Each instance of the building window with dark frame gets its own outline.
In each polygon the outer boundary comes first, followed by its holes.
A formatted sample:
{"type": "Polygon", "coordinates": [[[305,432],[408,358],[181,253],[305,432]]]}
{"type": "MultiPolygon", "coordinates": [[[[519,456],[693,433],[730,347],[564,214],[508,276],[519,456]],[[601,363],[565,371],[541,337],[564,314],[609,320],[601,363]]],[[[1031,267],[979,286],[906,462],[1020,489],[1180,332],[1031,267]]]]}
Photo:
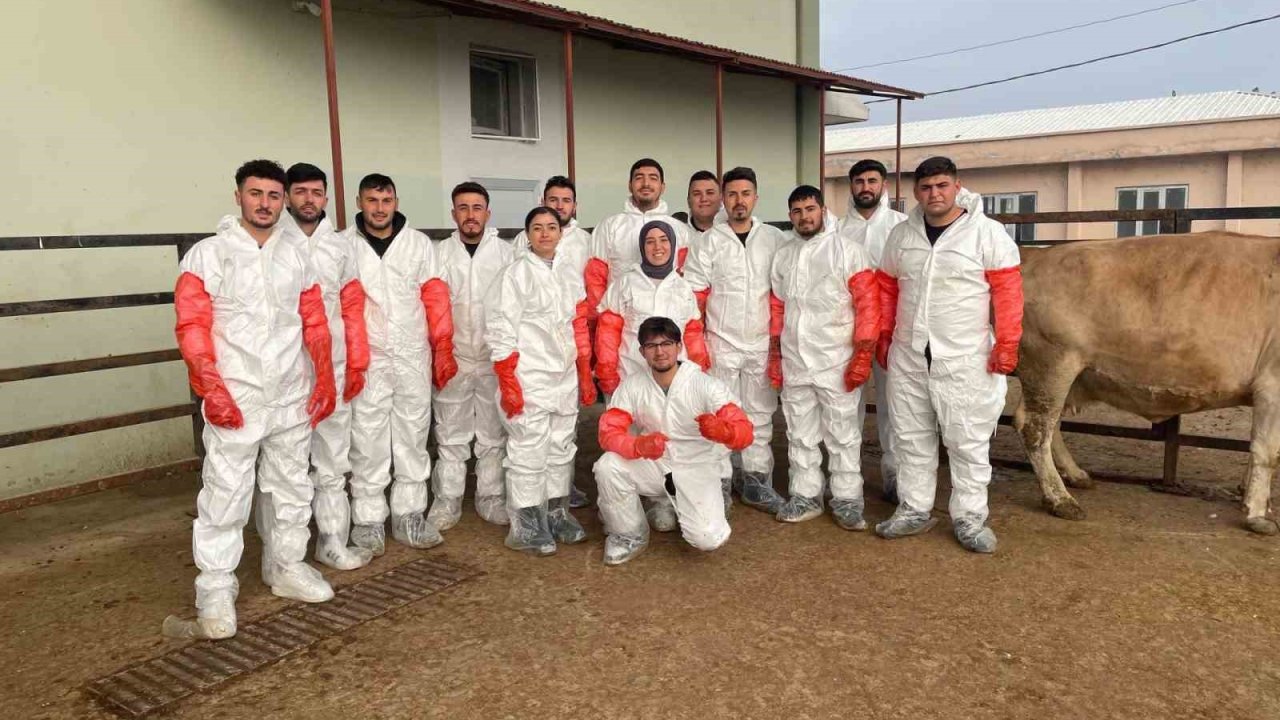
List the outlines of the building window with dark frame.
{"type": "Polygon", "coordinates": [[[539,138],[538,117],[538,95],[536,61],[530,56],[493,50],[472,49],[470,53],[470,97],[472,136],[512,138],[534,140],[539,138]]]}
{"type": "MultiPolygon", "coordinates": [[[[1037,194],[1033,192],[1018,192],[1014,193],[1003,193],[983,194],[983,212],[988,215],[999,214],[1009,214],[1032,213],[1036,212],[1036,202],[1037,194]]],[[[1004,225],[1011,238],[1020,243],[1035,242],[1035,223],[1009,223],[1004,225]]]]}
{"type": "MultiPolygon", "coordinates": [[[[1187,207],[1189,189],[1187,185],[1152,186],[1117,188],[1117,210],[1183,209],[1187,207]]],[[[1138,221],[1131,220],[1117,222],[1116,237],[1127,237],[1159,234],[1159,220],[1146,220],[1138,221]]]]}

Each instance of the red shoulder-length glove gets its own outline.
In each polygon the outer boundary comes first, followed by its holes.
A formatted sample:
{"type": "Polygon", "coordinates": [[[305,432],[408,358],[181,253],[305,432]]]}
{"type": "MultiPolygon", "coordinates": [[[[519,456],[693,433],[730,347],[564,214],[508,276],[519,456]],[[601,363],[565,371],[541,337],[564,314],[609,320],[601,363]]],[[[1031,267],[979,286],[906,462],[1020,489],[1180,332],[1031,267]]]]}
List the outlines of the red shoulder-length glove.
{"type": "Polygon", "coordinates": [[[696,291],[694,293],[699,312],[704,322],[706,319],[706,310],[710,294],[711,294],[711,288],[709,287],[702,290],[696,291]]]}
{"type": "Polygon", "coordinates": [[[597,308],[606,291],[608,285],[610,270],[609,264],[601,258],[591,257],[584,268],[584,283],[586,290],[586,299],[589,309],[593,310],[597,308]]]}
{"type": "Polygon", "coordinates": [[[622,316],[612,311],[606,311],[598,316],[596,331],[596,375],[604,392],[612,394],[620,384],[619,363],[619,349],[623,330],[624,320],[622,316]]]}
{"type": "Polygon", "coordinates": [[[850,392],[865,383],[871,373],[871,364],[876,350],[880,329],[881,317],[880,294],[873,270],[863,270],[854,274],[848,281],[848,288],[852,298],[855,319],[853,340],[854,354],[844,373],[845,391],[850,392]]]}
{"type": "Polygon", "coordinates": [[[683,270],[687,257],[689,249],[688,247],[680,247],[677,252],[676,270],[678,274],[683,275],[683,270]]]}
{"type": "Polygon", "coordinates": [[[725,445],[734,451],[741,451],[752,444],[754,429],[753,424],[740,407],[733,403],[727,403],[715,413],[704,413],[696,417],[702,436],[711,441],[725,445]]]}
{"type": "Polygon", "coordinates": [[[432,278],[422,285],[420,297],[426,311],[428,339],[432,348],[432,370],[433,384],[437,390],[442,388],[456,375],[458,368],[454,355],[454,346],[453,337],[454,329],[449,288],[445,282],[438,278],[432,278]]]}
{"type": "Polygon", "coordinates": [[[694,318],[686,324],[683,336],[686,353],[688,358],[699,365],[705,372],[711,368],[711,359],[706,345],[703,321],[694,318]]]}
{"type": "Polygon", "coordinates": [[[350,403],[363,390],[367,370],[370,364],[370,352],[367,329],[364,316],[366,297],[362,284],[359,279],[353,279],[340,290],[340,305],[343,322],[346,347],[344,388],[343,395],[344,402],[350,403]]]}
{"type": "Polygon", "coordinates": [[[878,269],[875,273],[875,278],[879,289],[880,309],[879,337],[876,349],[876,360],[882,367],[887,369],[888,355],[895,327],[899,294],[899,286],[898,279],[878,269]]]}
{"type": "Polygon", "coordinates": [[[770,297],[770,318],[769,327],[770,341],[766,373],[772,387],[776,390],[781,390],[784,381],[782,367],[781,338],[784,323],[785,305],[783,301],[771,292],[770,297]]]}
{"type": "Polygon", "coordinates": [[[599,422],[598,439],[601,448],[608,452],[613,452],[625,459],[633,460],[641,458],[655,460],[662,458],[668,439],[663,433],[650,433],[638,436],[631,435],[629,430],[633,422],[632,415],[618,408],[611,408],[602,415],[599,422]]]}
{"type": "Polygon", "coordinates": [[[519,357],[519,352],[512,352],[507,358],[493,363],[493,367],[497,378],[500,394],[500,405],[507,418],[511,418],[521,414],[524,408],[524,400],[521,386],[516,374],[519,357]]]}
{"type": "Polygon", "coordinates": [[[1006,375],[1011,373],[1016,369],[1018,362],[1018,350],[1022,331],[1023,305],[1024,299],[1020,266],[986,271],[985,276],[990,286],[995,319],[995,333],[996,339],[989,358],[988,367],[989,372],[1006,375]]]}
{"type": "Polygon", "coordinates": [[[337,393],[332,356],[332,342],[320,287],[317,283],[300,294],[298,311],[302,319],[304,345],[311,359],[315,372],[315,385],[307,406],[307,411],[311,419],[311,427],[315,427],[333,412],[337,399],[337,393]]]}
{"type": "Polygon", "coordinates": [[[590,306],[587,300],[582,300],[577,305],[573,325],[575,344],[577,352],[576,362],[580,396],[580,401],[583,406],[590,406],[596,402],[597,394],[591,371],[592,352],[589,325],[590,306]]]}
{"type": "Polygon", "coordinates": [[[242,414],[217,368],[212,333],[213,311],[212,301],[201,278],[193,273],[185,272],[179,278],[175,287],[175,308],[177,319],[175,330],[180,351],[188,370],[189,382],[195,394],[203,399],[203,412],[209,422],[216,426],[233,429],[241,428],[244,423],[242,414]]]}

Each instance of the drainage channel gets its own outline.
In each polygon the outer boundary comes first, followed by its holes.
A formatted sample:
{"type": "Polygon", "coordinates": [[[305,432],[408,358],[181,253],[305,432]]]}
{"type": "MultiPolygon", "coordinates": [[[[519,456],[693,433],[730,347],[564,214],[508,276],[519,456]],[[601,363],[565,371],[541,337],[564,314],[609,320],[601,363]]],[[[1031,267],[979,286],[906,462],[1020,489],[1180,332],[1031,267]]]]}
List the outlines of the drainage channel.
{"type": "Polygon", "coordinates": [[[420,558],[338,590],[331,602],[320,604],[294,604],[250,624],[239,627],[236,637],[219,641],[199,641],[88,683],[87,691],[107,709],[124,718],[143,718],[194,694],[208,691],[233,679],[252,672],[323,640],[480,574],[479,570],[435,559],[420,558]]]}

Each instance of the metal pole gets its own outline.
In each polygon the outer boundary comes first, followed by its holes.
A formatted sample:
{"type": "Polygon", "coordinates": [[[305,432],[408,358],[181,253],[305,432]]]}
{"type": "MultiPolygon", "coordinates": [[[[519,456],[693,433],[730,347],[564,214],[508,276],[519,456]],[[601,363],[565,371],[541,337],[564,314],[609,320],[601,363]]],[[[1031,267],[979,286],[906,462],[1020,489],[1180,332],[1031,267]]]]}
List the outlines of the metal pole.
{"type": "Polygon", "coordinates": [[[723,131],[724,127],[723,108],[723,63],[715,63],[715,107],[716,167],[717,178],[723,177],[723,131]]]}
{"type": "Polygon", "coordinates": [[[818,86],[819,99],[818,108],[819,140],[818,189],[825,194],[825,101],[826,87],[822,85],[818,86]]]}
{"type": "Polygon", "coordinates": [[[573,35],[571,30],[565,30],[563,34],[564,48],[564,71],[566,127],[567,175],[571,181],[575,181],[575,149],[574,103],[573,88],[573,35]]]}
{"type": "Polygon", "coordinates": [[[322,0],[321,11],[325,61],[325,67],[328,101],[333,176],[337,218],[336,223],[339,230],[346,228],[345,196],[341,147],[335,56],[334,49],[332,0],[322,0]]]}
{"type": "Polygon", "coordinates": [[[902,114],[902,99],[898,98],[896,102],[897,115],[896,120],[895,175],[896,173],[895,186],[895,202],[900,212],[904,208],[901,190],[902,179],[901,158],[902,114]]]}

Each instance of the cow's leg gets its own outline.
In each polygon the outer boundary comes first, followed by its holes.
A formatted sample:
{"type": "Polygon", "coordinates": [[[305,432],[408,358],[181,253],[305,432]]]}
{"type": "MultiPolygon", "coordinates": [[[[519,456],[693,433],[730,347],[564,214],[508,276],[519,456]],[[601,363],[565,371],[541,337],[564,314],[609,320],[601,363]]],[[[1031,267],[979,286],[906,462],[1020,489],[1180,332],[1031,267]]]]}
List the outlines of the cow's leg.
{"type": "Polygon", "coordinates": [[[1074,488],[1080,488],[1085,489],[1094,487],[1095,483],[1088,473],[1078,466],[1074,460],[1065,443],[1060,427],[1055,427],[1052,438],[1051,451],[1053,462],[1058,471],[1064,478],[1067,486],[1074,488]]]}
{"type": "Polygon", "coordinates": [[[1275,521],[1267,517],[1272,481],[1277,465],[1280,461],[1280,392],[1272,391],[1265,392],[1255,391],[1252,432],[1250,450],[1251,455],[1244,493],[1245,525],[1251,531],[1267,535],[1275,535],[1280,529],[1275,521]]]}
{"type": "Polygon", "coordinates": [[[1066,362],[1047,368],[1027,367],[1020,369],[1019,377],[1022,387],[1022,401],[1015,418],[1015,426],[1019,431],[1026,451],[1041,487],[1044,504],[1054,516],[1077,520],[1085,518],[1085,512],[1067,490],[1055,466],[1053,455],[1053,439],[1068,392],[1079,371],[1078,364],[1065,357],[1066,362]]]}

